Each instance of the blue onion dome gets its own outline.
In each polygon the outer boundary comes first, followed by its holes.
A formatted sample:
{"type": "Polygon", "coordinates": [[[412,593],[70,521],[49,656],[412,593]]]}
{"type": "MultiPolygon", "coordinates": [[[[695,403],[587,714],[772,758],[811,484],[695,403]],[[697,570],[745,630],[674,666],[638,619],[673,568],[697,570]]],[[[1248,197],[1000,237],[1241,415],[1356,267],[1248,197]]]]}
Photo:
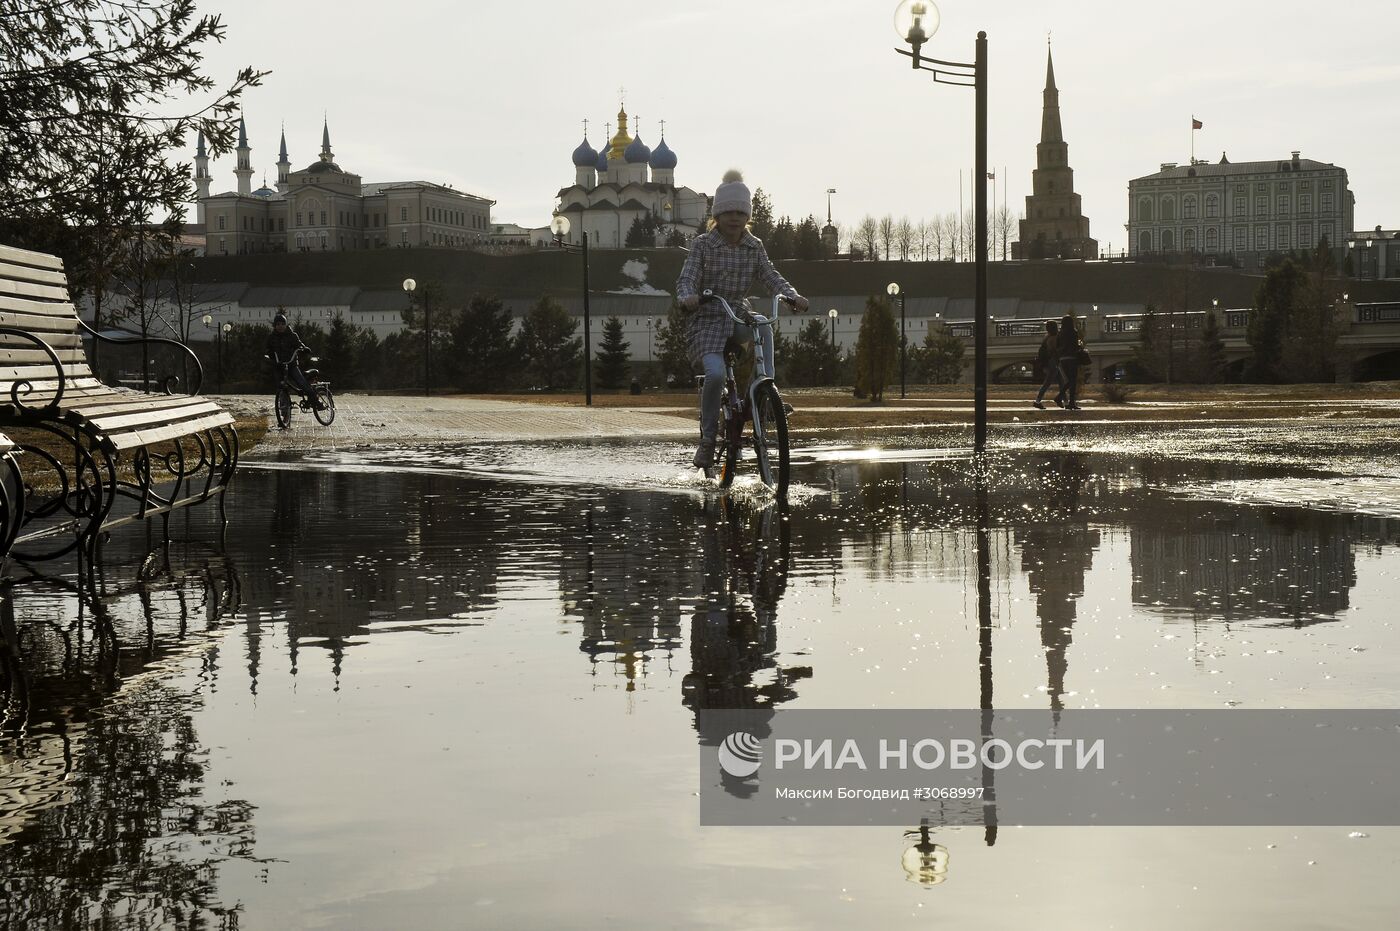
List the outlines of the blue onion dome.
{"type": "Polygon", "coordinates": [[[647,163],[651,156],[651,150],[642,141],[639,134],[626,148],[624,152],[624,159],[630,164],[647,163]]]}
{"type": "Polygon", "coordinates": [[[677,164],[677,158],[673,151],[669,148],[663,137],[657,147],[652,152],[650,160],[650,168],[657,170],[667,170],[674,169],[677,164]]]}
{"type": "Polygon", "coordinates": [[[598,152],[597,159],[597,163],[596,167],[598,171],[603,172],[608,171],[608,150],[606,146],[598,152]]]}
{"type": "Polygon", "coordinates": [[[264,181],[264,185],[254,192],[252,196],[264,198],[272,198],[276,195],[276,191],[267,187],[266,183],[264,181]]]}
{"type": "Polygon", "coordinates": [[[572,160],[575,167],[583,168],[590,167],[595,167],[598,160],[598,154],[591,146],[585,136],[583,142],[572,152],[572,160]]]}

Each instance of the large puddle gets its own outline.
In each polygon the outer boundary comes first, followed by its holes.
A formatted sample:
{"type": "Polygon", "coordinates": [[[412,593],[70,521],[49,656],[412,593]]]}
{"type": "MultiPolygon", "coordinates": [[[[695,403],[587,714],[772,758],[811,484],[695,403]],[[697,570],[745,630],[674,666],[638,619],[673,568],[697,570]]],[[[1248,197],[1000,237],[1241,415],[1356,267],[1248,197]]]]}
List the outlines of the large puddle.
{"type": "Polygon", "coordinates": [[[168,554],[140,527],[113,535],[101,599],[83,598],[63,579],[20,581],[3,601],[5,726],[0,742],[1,927],[496,928],[1124,927],[1384,927],[1400,907],[1400,830],[1353,825],[1330,828],[1002,828],[993,846],[978,828],[942,830],[947,880],[931,888],[908,881],[901,861],[912,840],[899,828],[700,828],[696,713],[716,708],[1112,708],[1397,708],[1397,483],[1388,465],[1362,472],[1363,455],[1262,438],[1249,454],[1164,455],[1165,437],[1067,433],[1050,442],[1010,440],[992,455],[980,501],[972,461],[943,442],[811,445],[800,453],[794,507],[781,514],[751,481],[727,502],[677,466],[677,444],[522,445],[375,451],[248,466],[237,479],[225,552],[215,549],[211,508],[176,516],[168,554]],[[990,657],[978,626],[978,525],[991,555],[990,657]]]}

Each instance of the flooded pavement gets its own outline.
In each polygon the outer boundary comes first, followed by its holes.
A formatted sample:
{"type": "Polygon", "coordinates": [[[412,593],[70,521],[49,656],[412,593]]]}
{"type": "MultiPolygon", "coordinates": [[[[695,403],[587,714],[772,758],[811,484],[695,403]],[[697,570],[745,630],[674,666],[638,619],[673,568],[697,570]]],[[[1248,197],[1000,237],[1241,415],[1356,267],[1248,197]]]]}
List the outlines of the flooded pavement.
{"type": "Polygon", "coordinates": [[[1393,424],[1382,420],[1244,427],[1000,429],[985,469],[967,457],[960,428],[804,445],[797,457],[793,506],[781,514],[750,479],[726,501],[680,466],[685,446],[659,441],[426,446],[269,457],[249,462],[236,481],[225,550],[216,548],[212,508],[176,516],[168,553],[140,528],[112,537],[100,597],[83,597],[67,578],[18,580],[0,605],[7,707],[0,742],[1,927],[653,928],[976,927],[1389,927],[1399,905],[1400,830],[1359,824],[1322,828],[1063,828],[937,829],[931,839],[948,851],[939,885],[913,883],[903,866],[920,828],[716,828],[699,826],[696,766],[699,712],[715,708],[1397,708],[1400,473],[1393,424]],[[987,599],[979,602],[979,557],[990,572],[987,599]]]}

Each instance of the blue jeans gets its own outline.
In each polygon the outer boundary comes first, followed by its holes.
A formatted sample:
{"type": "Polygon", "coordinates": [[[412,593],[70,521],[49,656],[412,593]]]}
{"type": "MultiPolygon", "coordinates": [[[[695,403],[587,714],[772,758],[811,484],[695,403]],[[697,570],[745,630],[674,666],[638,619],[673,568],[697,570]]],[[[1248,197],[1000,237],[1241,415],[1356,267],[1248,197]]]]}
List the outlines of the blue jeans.
{"type": "MultiPolygon", "coordinates": [[[[725,373],[724,354],[718,352],[703,354],[702,363],[705,378],[702,391],[700,416],[702,441],[713,442],[716,438],[720,408],[723,396],[725,373]]],[[[771,378],[774,372],[774,342],[771,326],[753,326],[734,324],[732,338],[745,344],[751,343],[755,338],[755,332],[766,370],[771,378]]]]}

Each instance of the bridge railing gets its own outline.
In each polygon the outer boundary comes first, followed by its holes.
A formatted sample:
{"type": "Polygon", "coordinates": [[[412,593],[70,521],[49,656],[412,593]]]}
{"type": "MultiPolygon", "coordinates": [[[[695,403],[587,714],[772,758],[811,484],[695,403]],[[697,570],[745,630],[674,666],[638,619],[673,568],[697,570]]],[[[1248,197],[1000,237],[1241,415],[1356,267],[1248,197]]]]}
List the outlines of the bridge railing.
{"type": "Polygon", "coordinates": [[[1355,305],[1355,324],[1371,324],[1400,322],[1400,302],[1379,302],[1375,303],[1359,303],[1355,305]]]}

